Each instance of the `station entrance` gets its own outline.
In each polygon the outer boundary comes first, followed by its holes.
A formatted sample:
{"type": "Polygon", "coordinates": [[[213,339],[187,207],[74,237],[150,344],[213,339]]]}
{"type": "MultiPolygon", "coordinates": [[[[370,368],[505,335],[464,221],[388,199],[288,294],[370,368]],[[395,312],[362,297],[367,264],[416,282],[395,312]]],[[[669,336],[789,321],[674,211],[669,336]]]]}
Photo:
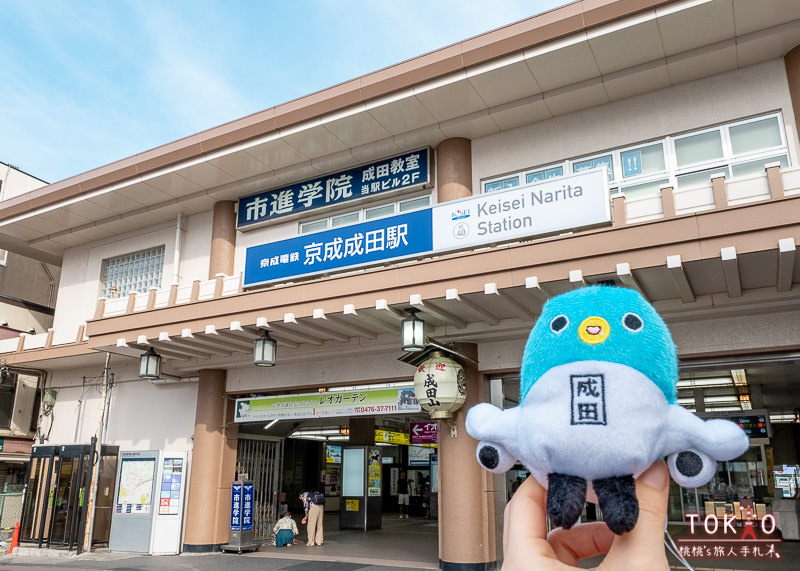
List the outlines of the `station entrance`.
{"type": "Polygon", "coordinates": [[[411,443],[411,429],[418,423],[431,423],[427,414],[394,414],[372,417],[346,417],[275,420],[239,423],[236,479],[254,481],[253,538],[262,544],[261,552],[269,547],[272,537],[272,528],[280,514],[287,510],[292,513],[300,531],[297,542],[305,544],[306,530],[300,523],[304,512],[298,495],[313,488],[326,495],[324,523],[327,545],[333,542],[343,545],[355,543],[373,558],[390,557],[391,547],[380,547],[387,541],[392,546],[405,543],[426,545],[432,562],[438,559],[438,457],[436,444],[416,445],[411,443]],[[345,456],[354,443],[364,446],[367,454],[379,459],[369,468],[370,494],[380,505],[377,524],[372,520],[368,531],[350,529],[342,513],[353,507],[353,500],[343,497],[346,491],[345,456]],[[403,471],[409,482],[408,518],[401,519],[398,504],[398,481],[403,471]],[[367,444],[364,432],[372,432],[367,444]]]}

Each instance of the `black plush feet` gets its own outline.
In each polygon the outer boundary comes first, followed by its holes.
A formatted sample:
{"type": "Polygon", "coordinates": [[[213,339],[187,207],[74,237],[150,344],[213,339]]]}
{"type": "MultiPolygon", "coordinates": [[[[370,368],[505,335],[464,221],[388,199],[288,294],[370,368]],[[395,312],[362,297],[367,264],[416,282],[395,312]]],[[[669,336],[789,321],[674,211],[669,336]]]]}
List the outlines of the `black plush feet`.
{"type": "Polygon", "coordinates": [[[586,499],[586,480],[580,477],[556,473],[548,474],[547,512],[552,524],[557,527],[568,529],[577,522],[583,510],[586,499]]]}
{"type": "Polygon", "coordinates": [[[635,492],[635,485],[633,475],[612,477],[592,481],[593,485],[604,520],[611,530],[618,535],[632,530],[638,518],[639,510],[638,501],[635,492]]]}

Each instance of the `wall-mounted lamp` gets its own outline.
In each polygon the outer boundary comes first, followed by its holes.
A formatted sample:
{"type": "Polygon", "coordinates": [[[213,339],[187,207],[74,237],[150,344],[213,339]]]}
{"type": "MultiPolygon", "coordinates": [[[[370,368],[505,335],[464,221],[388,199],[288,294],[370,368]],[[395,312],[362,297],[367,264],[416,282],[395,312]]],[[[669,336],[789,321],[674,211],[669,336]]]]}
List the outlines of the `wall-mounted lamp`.
{"type": "Polygon", "coordinates": [[[255,339],[254,344],[254,364],[258,366],[262,366],[266,367],[275,365],[276,359],[276,350],[277,342],[270,336],[268,331],[264,329],[261,336],[255,339]]]}
{"type": "Polygon", "coordinates": [[[415,308],[409,308],[405,310],[410,315],[405,319],[401,323],[402,341],[402,350],[409,352],[422,351],[425,347],[425,325],[424,321],[415,315],[420,311],[415,308]]]}
{"type": "Polygon", "coordinates": [[[161,356],[156,353],[153,347],[149,347],[148,351],[144,353],[140,356],[140,364],[139,377],[143,379],[150,380],[159,379],[161,376],[161,356]]]}

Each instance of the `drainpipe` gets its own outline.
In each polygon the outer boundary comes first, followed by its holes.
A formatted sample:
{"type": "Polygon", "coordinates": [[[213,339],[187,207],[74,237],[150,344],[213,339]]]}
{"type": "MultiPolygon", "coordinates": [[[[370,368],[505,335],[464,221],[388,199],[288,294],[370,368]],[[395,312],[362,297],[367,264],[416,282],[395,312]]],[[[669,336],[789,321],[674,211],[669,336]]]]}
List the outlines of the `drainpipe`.
{"type": "Polygon", "coordinates": [[[175,244],[173,261],[174,259],[174,271],[172,281],[172,283],[180,283],[180,275],[179,271],[180,267],[182,244],[183,224],[183,218],[182,213],[178,213],[177,218],[175,244]]]}
{"type": "Polygon", "coordinates": [[[40,262],[42,268],[46,274],[49,281],[48,307],[54,308],[55,294],[56,288],[54,276],[47,266],[46,262],[40,262]]]}

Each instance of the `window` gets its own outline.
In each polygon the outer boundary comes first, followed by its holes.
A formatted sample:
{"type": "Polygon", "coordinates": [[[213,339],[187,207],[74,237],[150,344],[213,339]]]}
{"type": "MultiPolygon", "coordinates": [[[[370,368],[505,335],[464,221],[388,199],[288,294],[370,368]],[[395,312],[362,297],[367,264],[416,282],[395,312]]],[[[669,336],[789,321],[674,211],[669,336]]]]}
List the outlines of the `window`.
{"type": "Polygon", "coordinates": [[[102,289],[101,296],[109,298],[116,298],[125,296],[134,291],[139,292],[145,292],[151,287],[161,287],[165,246],[154,248],[104,260],[102,271],[102,289]]]}
{"type": "Polygon", "coordinates": [[[573,172],[578,173],[584,171],[602,167],[606,167],[609,181],[614,180],[614,172],[612,156],[610,154],[589,159],[573,162],[573,172]]]}
{"type": "Polygon", "coordinates": [[[675,147],[676,161],[679,168],[684,166],[717,160],[723,157],[721,134],[719,130],[683,137],[675,140],[675,147]]]}
{"type": "Polygon", "coordinates": [[[430,196],[428,195],[357,210],[307,222],[300,223],[300,234],[309,234],[333,228],[356,224],[360,222],[391,216],[401,213],[424,208],[430,206],[430,196]]]}
{"type": "Polygon", "coordinates": [[[12,416],[14,407],[14,399],[16,391],[17,375],[4,368],[0,373],[0,429],[10,429],[12,416]]]}
{"type": "Polygon", "coordinates": [[[558,166],[556,167],[548,168],[528,173],[526,173],[526,183],[531,183],[546,180],[563,176],[563,166],[558,166]]]}
{"type": "Polygon", "coordinates": [[[513,177],[509,177],[504,179],[491,182],[486,184],[484,188],[484,192],[491,192],[500,190],[504,190],[510,188],[515,187],[519,185],[519,179],[518,175],[513,177]]]}
{"type": "Polygon", "coordinates": [[[733,126],[730,129],[731,148],[734,154],[742,154],[757,151],[768,148],[778,147],[782,146],[782,142],[780,128],[777,117],[774,116],[769,118],[757,120],[733,126]]]}
{"type": "Polygon", "coordinates": [[[37,403],[37,394],[40,379],[38,375],[11,369],[4,366],[0,370],[0,431],[17,433],[21,430],[35,432],[37,423],[33,421],[32,416],[35,412],[37,403]]]}
{"type": "Polygon", "coordinates": [[[788,151],[780,113],[774,113],[678,135],[667,136],[662,139],[613,150],[604,154],[580,157],[553,164],[534,167],[521,172],[483,181],[483,192],[491,192],[517,186],[522,176],[527,184],[533,184],[563,175],[606,166],[612,194],[620,192],[630,199],[657,194],[662,186],[670,185],[678,189],[709,184],[711,175],[722,173],[727,177],[740,177],[763,173],[765,164],[779,162],[782,168],[790,166],[788,151]]]}

